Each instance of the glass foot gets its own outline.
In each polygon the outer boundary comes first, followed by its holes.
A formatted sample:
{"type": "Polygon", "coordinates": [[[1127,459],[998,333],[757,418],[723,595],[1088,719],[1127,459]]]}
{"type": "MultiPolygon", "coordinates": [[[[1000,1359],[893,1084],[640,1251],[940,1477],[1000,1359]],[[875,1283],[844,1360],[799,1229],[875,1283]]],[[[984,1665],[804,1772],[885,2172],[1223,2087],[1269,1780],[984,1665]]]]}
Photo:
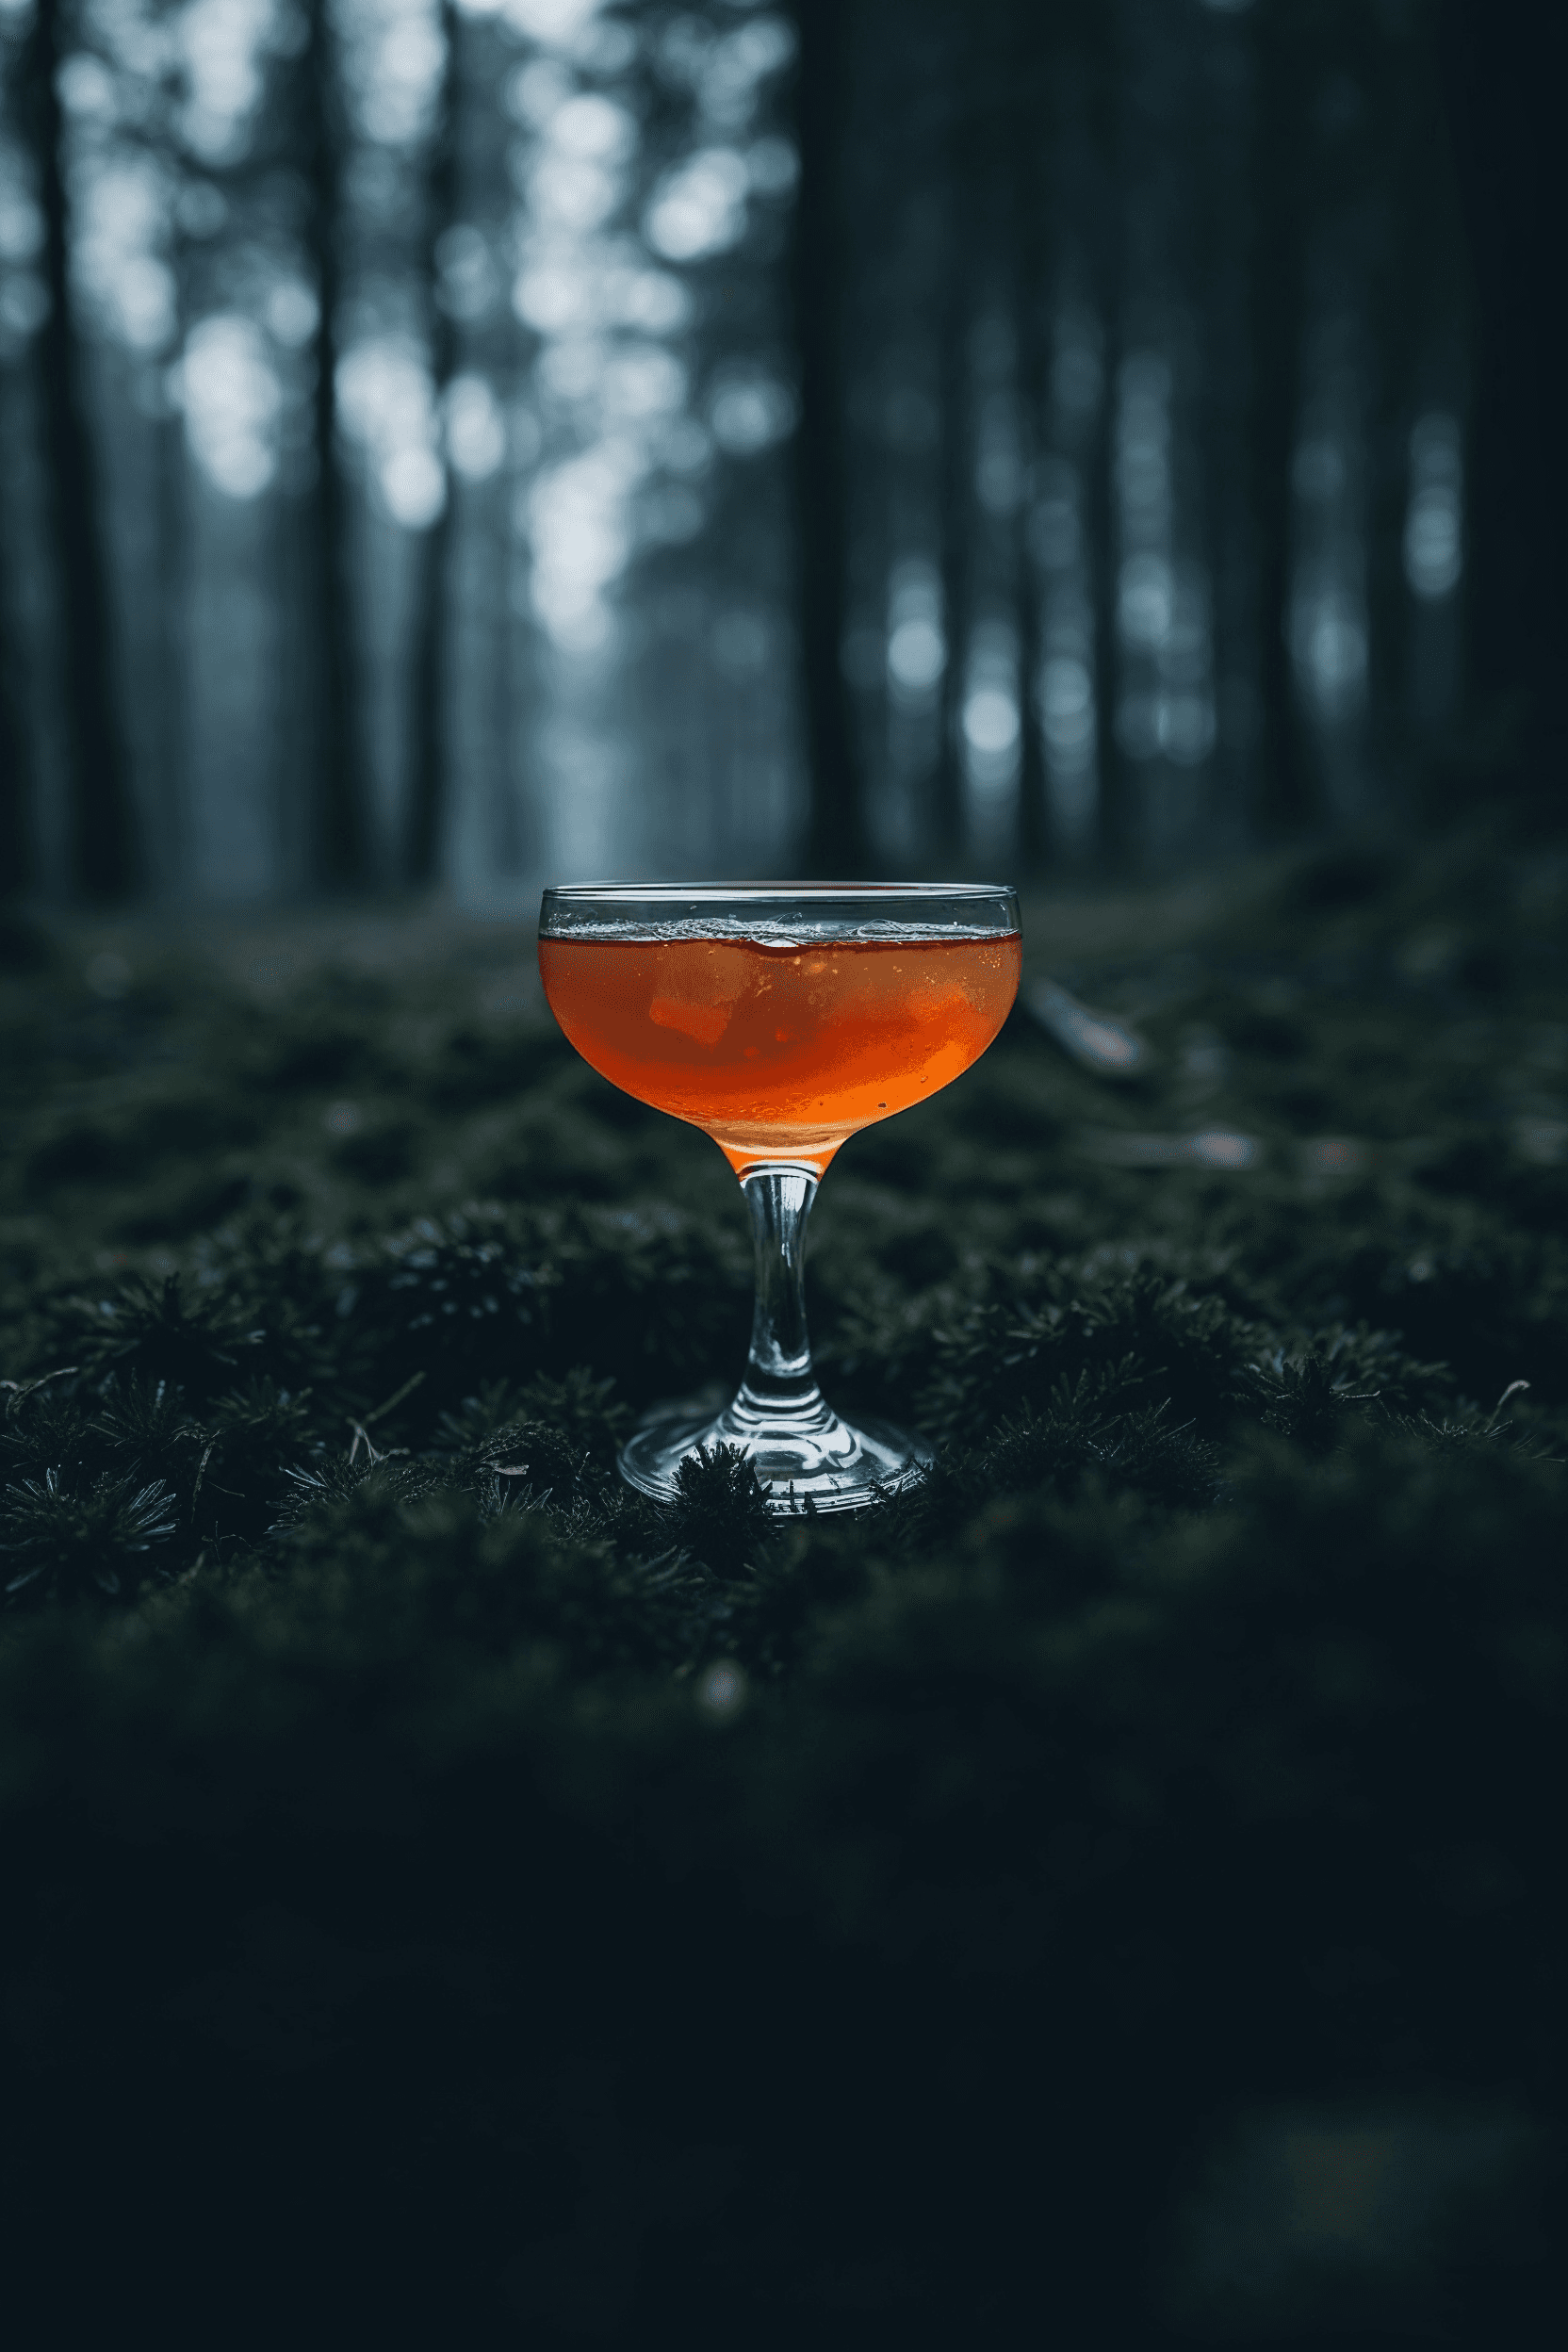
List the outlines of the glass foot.
{"type": "Polygon", "coordinates": [[[930,1449],[910,1435],[876,1418],[850,1426],[816,1392],[783,1410],[743,1386],[731,1404],[717,1414],[688,1402],[659,1408],[627,1443],[618,1459],[621,1475],[631,1486],[660,1501],[673,1501],[678,1494],[677,1476],[681,1462],[719,1444],[737,1447],[750,1458],[771,1511],[783,1517],[804,1512],[808,1502],[819,1512],[840,1512],[867,1508],[880,1494],[897,1493],[918,1482],[933,1459],[930,1449]]]}

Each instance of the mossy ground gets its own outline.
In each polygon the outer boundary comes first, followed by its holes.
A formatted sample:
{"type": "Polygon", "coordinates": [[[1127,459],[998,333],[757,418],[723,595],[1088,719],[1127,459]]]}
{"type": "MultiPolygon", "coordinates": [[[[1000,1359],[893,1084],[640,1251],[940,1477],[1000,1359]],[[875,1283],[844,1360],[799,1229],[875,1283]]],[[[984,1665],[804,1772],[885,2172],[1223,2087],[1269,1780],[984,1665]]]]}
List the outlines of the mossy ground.
{"type": "Polygon", "coordinates": [[[1560,1806],[1568,1663],[1563,1476],[1568,1442],[1568,859],[1474,838],[1406,861],[1348,851],[1159,900],[1033,909],[1028,964],[1136,1019],[1157,1053],[1150,1076],[1117,1087],[1075,1067],[1023,1010],[961,1086],[844,1150],[815,1211],[809,1299],[824,1385],[941,1442],[928,1488],[853,1521],[777,1526],[723,1461],[663,1513],[619,1485],[614,1445],[641,1405],[739,1371],[751,1277],[734,1180],[706,1140],[612,1092],[553,1033],[519,933],[380,917],[162,944],[155,935],[5,932],[0,1722],[12,2112],[5,2207],[47,2263],[89,2232],[104,2262],[238,2296],[261,2334],[317,2272],[323,2334],[404,2324],[460,2343],[956,2341],[977,2324],[1086,2341],[1392,2327],[1527,2340],[1553,2266],[1532,2232],[1564,2106],[1560,1806]],[[1329,2223],[1284,2191],[1238,2223],[1223,2152],[1274,2119],[1329,2148],[1329,2223]],[[1152,1136],[1246,1134],[1247,1166],[1126,1166],[1152,1136]],[[1353,2156],[1367,2130],[1405,2153],[1375,2195],[1353,2156]]]}

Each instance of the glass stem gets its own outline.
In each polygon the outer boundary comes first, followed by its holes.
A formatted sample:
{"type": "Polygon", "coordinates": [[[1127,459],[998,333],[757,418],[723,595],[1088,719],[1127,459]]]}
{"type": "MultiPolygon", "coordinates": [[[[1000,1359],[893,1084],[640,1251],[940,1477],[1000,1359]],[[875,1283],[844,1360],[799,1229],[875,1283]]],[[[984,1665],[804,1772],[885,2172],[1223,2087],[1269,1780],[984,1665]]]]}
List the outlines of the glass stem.
{"type": "Polygon", "coordinates": [[[738,1403],[767,1413],[792,1413],[818,1402],[807,1329],[804,1284],[806,1226],[819,1181],[808,1168],[787,1164],[750,1168],[741,1181],[753,1220],[756,1269],[756,1300],[747,1371],[738,1403]]]}

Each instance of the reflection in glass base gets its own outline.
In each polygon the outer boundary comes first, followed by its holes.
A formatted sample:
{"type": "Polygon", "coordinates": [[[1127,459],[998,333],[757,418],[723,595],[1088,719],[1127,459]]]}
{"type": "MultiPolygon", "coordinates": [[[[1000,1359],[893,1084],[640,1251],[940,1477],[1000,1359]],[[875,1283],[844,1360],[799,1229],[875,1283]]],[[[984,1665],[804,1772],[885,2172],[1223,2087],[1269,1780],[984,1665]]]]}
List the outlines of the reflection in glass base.
{"type": "Polygon", "coordinates": [[[619,1458],[620,1474],[636,1489],[662,1502],[677,1499],[678,1465],[700,1451],[723,1444],[740,1448],[751,1461],[772,1512],[784,1516],[804,1512],[808,1502],[820,1513],[865,1509],[882,1494],[897,1493],[919,1482],[934,1458],[928,1446],[882,1420],[868,1418],[852,1427],[830,1409],[816,1389],[785,1406],[757,1396],[747,1383],[724,1412],[696,1408],[693,1400],[658,1409],[626,1445],[619,1458]]]}

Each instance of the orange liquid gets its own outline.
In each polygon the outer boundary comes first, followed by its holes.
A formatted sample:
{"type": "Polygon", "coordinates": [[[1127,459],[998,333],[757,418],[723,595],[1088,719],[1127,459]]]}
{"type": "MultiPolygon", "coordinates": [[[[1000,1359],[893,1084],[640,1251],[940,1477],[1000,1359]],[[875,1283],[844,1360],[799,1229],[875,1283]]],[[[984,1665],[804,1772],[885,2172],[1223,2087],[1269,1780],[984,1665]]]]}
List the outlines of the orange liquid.
{"type": "Polygon", "coordinates": [[[740,939],[541,939],[538,954],[547,1000],[566,1037],[591,1066],[630,1095],[700,1127],[717,1141],[737,1171],[763,1160],[789,1160],[822,1171],[849,1134],[923,1101],[966,1070],[994,1039],[1014,1002],[1021,972],[1021,938],[1014,934],[967,939],[834,941],[781,948],[740,939]]]}

